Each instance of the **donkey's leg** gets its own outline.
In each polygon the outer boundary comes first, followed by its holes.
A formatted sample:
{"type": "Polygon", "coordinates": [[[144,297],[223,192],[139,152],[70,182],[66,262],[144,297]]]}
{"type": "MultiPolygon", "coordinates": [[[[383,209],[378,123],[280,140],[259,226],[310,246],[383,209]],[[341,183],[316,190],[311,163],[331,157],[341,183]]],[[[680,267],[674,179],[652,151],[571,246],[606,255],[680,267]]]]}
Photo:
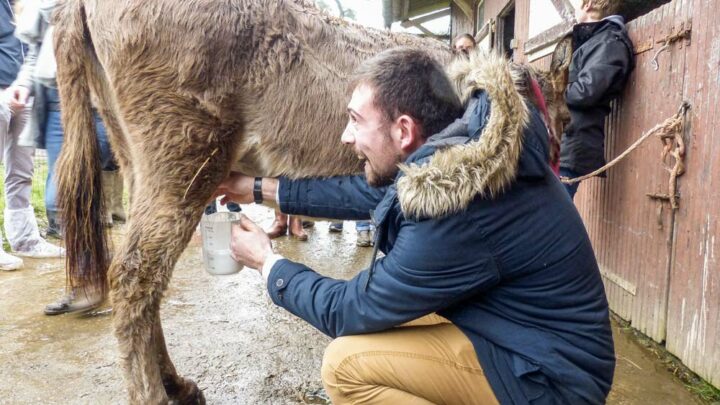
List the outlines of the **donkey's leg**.
{"type": "MultiPolygon", "coordinates": [[[[130,402],[134,404],[165,404],[168,400],[163,381],[185,382],[177,376],[164,346],[159,351],[157,341],[164,341],[159,319],[160,301],[169,281],[173,267],[187,244],[199,219],[200,209],[196,210],[198,215],[183,209],[178,213],[158,208],[168,200],[161,198],[147,198],[143,195],[142,202],[149,201],[144,210],[134,209],[124,243],[115,256],[111,270],[111,298],[113,303],[115,332],[119,342],[121,356],[129,386],[130,402]]],[[[191,391],[182,387],[181,392],[191,391]]],[[[202,403],[201,393],[197,402],[202,403]]],[[[187,382],[188,386],[195,384],[187,382]]]]}
{"type": "Polygon", "coordinates": [[[201,390],[198,387],[196,383],[191,380],[179,376],[168,354],[160,319],[158,318],[154,326],[153,337],[162,379],[165,390],[172,404],[182,405],[189,404],[204,404],[205,400],[201,390]]]}
{"type": "MultiPolygon", "coordinates": [[[[140,159],[132,162],[135,184],[128,225],[123,245],[117,252],[110,270],[111,292],[115,314],[115,332],[120,344],[120,350],[132,403],[167,403],[168,399],[178,403],[203,403],[204,399],[194,383],[178,376],[167,352],[159,319],[159,306],[176,261],[188,243],[200,219],[202,209],[219,183],[227,173],[233,156],[235,128],[224,125],[213,117],[198,111],[193,103],[178,97],[173,99],[164,94],[162,100],[156,100],[153,104],[169,110],[151,109],[124,115],[124,119],[137,133],[130,134],[130,146],[133,156],[140,159]],[[175,119],[167,119],[170,112],[175,119]]],[[[152,99],[156,94],[147,94],[147,98],[152,99]]]]}

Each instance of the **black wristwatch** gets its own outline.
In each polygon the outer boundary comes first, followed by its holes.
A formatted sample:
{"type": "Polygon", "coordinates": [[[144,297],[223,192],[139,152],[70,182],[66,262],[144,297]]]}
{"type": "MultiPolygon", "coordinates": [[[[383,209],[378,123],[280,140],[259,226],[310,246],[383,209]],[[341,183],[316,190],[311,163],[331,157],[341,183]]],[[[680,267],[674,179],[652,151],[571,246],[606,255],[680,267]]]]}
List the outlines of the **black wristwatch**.
{"type": "Polygon", "coordinates": [[[262,177],[255,177],[253,190],[254,202],[257,204],[262,204],[263,200],[262,189],[262,177]]]}

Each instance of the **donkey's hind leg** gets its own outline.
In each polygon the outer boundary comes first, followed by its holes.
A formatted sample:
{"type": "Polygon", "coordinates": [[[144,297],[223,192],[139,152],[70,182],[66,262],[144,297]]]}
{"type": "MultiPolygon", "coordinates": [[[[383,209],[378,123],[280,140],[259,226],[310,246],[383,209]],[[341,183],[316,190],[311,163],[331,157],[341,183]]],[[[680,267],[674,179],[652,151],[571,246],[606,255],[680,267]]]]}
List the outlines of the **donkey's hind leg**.
{"type": "Polygon", "coordinates": [[[159,315],[160,302],[178,258],[189,242],[202,214],[202,209],[228,170],[231,157],[233,131],[203,116],[191,121],[189,111],[185,120],[175,122],[147,117],[147,121],[168,123],[171,128],[159,133],[146,132],[142,153],[151,153],[136,166],[134,161],[135,185],[127,230],[122,245],[116,254],[110,269],[111,293],[114,309],[115,332],[118,339],[131,403],[136,404],[195,403],[204,403],[204,399],[195,382],[179,377],[167,353],[159,315]],[[180,143],[188,140],[187,134],[200,138],[194,142],[180,143]],[[176,139],[173,151],[164,150],[176,139]],[[171,139],[172,134],[180,133],[184,137],[171,139]]]}
{"type": "Polygon", "coordinates": [[[174,265],[190,239],[199,220],[201,207],[181,209],[175,212],[179,204],[166,204],[170,201],[165,198],[147,197],[146,195],[137,197],[143,210],[134,205],[123,245],[117,252],[110,270],[115,333],[119,341],[121,357],[129,386],[130,402],[134,404],[167,404],[170,395],[188,395],[182,399],[186,403],[205,403],[195,384],[178,376],[166,350],[160,322],[160,302],[169,281],[174,265]]]}
{"type": "Polygon", "coordinates": [[[202,392],[194,381],[179,376],[168,354],[160,319],[158,318],[154,326],[153,337],[163,385],[171,404],[176,405],[204,404],[205,400],[202,392]]]}

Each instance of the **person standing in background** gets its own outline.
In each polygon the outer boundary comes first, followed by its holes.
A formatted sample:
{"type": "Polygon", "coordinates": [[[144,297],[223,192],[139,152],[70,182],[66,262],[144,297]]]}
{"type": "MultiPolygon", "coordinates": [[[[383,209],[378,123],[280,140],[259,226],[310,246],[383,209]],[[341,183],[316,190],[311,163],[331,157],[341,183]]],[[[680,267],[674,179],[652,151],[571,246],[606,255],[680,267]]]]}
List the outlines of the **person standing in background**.
{"type": "MultiPolygon", "coordinates": [[[[26,0],[23,4],[23,10],[19,18],[16,36],[27,45],[30,52],[38,57],[27,58],[21,69],[21,76],[28,78],[29,93],[35,96],[28,134],[37,147],[46,149],[48,156],[48,173],[45,197],[46,211],[50,227],[49,233],[57,232],[59,224],[62,220],[62,213],[58,211],[56,203],[56,187],[54,177],[55,164],[61,150],[64,138],[60,109],[60,101],[55,79],[56,71],[56,63],[53,47],[53,27],[50,22],[57,0],[26,0]]],[[[101,293],[89,291],[81,294],[81,282],[71,282],[72,288],[57,301],[45,306],[45,314],[51,315],[88,310],[94,308],[103,301],[101,293]]],[[[114,184],[122,185],[122,181],[109,181],[110,176],[117,173],[117,169],[102,121],[95,111],[95,123],[101,158],[100,164],[104,171],[103,178],[106,206],[110,206],[108,190],[114,184]]],[[[106,220],[107,225],[112,225],[112,207],[109,208],[106,220]]]]}
{"type": "MultiPolygon", "coordinates": [[[[610,112],[610,102],[620,96],[634,67],[634,56],[633,45],[626,30],[623,17],[617,14],[621,3],[620,0],[572,0],[577,10],[576,17],[578,22],[573,28],[573,53],[565,96],[571,120],[562,137],[560,153],[560,176],[568,178],[576,178],[590,173],[605,165],[605,118],[610,112]]],[[[580,183],[564,184],[569,194],[573,199],[580,183]]]]}
{"type": "MultiPolygon", "coordinates": [[[[30,47],[26,53],[22,44],[15,35],[15,17],[13,11],[14,2],[5,0],[0,6],[0,87],[2,94],[0,101],[0,145],[5,171],[4,186],[5,194],[4,231],[13,252],[19,256],[42,258],[58,258],[64,256],[64,249],[49,243],[40,236],[37,222],[30,199],[34,164],[33,159],[34,147],[20,139],[29,117],[32,103],[30,98],[32,82],[31,71],[25,69],[21,70],[22,63],[32,63],[37,55],[37,48],[30,47]]],[[[0,249],[0,270],[16,270],[23,266],[23,260],[0,249]]]]}

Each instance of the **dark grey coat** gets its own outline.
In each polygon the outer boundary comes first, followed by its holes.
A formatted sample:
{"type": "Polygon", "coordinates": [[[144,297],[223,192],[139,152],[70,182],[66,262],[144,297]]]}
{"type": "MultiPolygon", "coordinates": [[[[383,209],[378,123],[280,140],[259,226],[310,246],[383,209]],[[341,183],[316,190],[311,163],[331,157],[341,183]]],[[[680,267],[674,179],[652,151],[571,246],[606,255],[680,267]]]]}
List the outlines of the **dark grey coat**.
{"type": "Polygon", "coordinates": [[[587,174],[605,165],[604,146],[605,142],[604,121],[610,110],[610,102],[621,94],[634,65],[633,45],[629,38],[621,17],[613,16],[599,22],[578,24],[573,28],[573,55],[569,73],[569,82],[565,95],[571,117],[571,121],[563,136],[561,146],[560,167],[574,171],[580,175],[587,174]]]}

